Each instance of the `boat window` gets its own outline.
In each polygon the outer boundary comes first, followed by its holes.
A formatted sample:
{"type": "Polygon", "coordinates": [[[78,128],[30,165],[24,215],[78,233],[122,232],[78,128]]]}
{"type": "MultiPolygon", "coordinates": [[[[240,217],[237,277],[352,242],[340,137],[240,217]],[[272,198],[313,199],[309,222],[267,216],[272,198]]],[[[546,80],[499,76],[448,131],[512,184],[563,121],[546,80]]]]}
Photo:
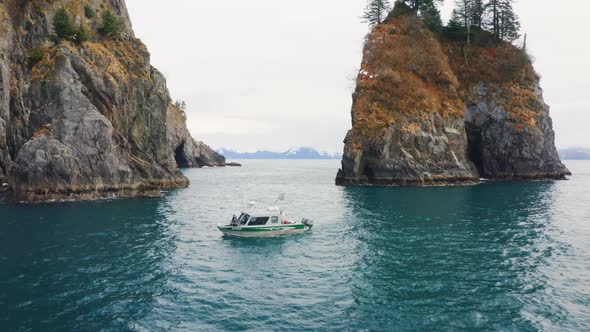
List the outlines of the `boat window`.
{"type": "Polygon", "coordinates": [[[238,220],[240,225],[246,225],[247,222],[250,217],[249,215],[243,213],[239,218],[238,220]]]}
{"type": "Polygon", "coordinates": [[[271,216],[271,223],[273,224],[277,224],[278,222],[278,218],[277,216],[273,216],[272,218],[271,216]]]}
{"type": "Polygon", "coordinates": [[[266,225],[269,219],[269,217],[252,217],[248,225],[250,226],[261,225],[266,225]]]}

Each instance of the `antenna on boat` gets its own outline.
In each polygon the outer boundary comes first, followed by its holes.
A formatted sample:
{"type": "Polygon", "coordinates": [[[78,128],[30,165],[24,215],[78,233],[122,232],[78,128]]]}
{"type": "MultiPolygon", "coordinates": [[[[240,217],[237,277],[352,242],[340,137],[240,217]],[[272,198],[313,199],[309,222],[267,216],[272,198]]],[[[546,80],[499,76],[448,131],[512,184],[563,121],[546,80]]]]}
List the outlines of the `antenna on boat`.
{"type": "Polygon", "coordinates": [[[276,206],[276,204],[280,199],[281,201],[285,199],[285,195],[286,194],[283,193],[279,194],[279,195],[275,201],[272,206],[276,206]]]}

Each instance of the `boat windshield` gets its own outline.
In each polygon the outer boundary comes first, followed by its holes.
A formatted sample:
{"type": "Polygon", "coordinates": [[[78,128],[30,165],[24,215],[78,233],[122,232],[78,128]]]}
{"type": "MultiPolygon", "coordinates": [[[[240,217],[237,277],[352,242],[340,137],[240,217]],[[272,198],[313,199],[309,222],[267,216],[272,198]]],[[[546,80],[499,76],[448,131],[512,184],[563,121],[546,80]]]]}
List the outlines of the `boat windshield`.
{"type": "Polygon", "coordinates": [[[266,225],[269,219],[269,217],[252,217],[248,225],[251,226],[257,226],[266,225]]]}
{"type": "Polygon", "coordinates": [[[242,225],[246,225],[246,224],[250,218],[250,216],[248,214],[242,213],[239,218],[238,221],[239,224],[242,225]]]}

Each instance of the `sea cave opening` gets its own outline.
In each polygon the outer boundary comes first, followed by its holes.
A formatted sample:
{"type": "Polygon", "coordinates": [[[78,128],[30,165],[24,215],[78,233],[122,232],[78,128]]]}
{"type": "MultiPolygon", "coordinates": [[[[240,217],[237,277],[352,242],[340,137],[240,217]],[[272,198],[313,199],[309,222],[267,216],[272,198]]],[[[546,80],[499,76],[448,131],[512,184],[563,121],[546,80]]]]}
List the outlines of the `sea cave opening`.
{"type": "Polygon", "coordinates": [[[468,157],[475,165],[480,176],[485,177],[484,173],[483,162],[483,152],[482,137],[481,128],[472,124],[466,123],[466,129],[468,148],[468,157]]]}
{"type": "Polygon", "coordinates": [[[184,141],[175,149],[174,156],[175,160],[178,168],[185,168],[189,167],[189,162],[184,149],[185,147],[185,143],[184,141]]]}

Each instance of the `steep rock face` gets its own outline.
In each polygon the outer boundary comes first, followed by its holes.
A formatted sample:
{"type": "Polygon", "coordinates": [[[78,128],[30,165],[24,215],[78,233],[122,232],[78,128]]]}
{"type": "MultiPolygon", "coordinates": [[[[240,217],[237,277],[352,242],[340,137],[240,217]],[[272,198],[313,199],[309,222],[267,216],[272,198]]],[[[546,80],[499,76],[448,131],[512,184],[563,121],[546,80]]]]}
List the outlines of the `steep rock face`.
{"type": "MultiPolygon", "coordinates": [[[[157,194],[160,189],[183,188],[190,183],[179,171],[174,156],[175,143],[169,140],[168,112],[171,102],[164,77],[150,65],[149,54],[140,40],[134,38],[124,0],[93,0],[84,2],[61,0],[48,2],[8,0],[0,3],[0,179],[8,179],[17,200],[40,201],[55,199],[89,199],[101,197],[146,195],[157,194]],[[61,8],[66,8],[76,24],[83,26],[90,34],[89,40],[80,45],[57,39],[52,28],[54,13],[61,8]],[[116,40],[99,36],[96,32],[100,25],[102,12],[109,9],[124,20],[124,33],[122,38],[116,40]],[[84,15],[84,4],[88,4],[96,13],[91,19],[84,15]],[[42,57],[33,62],[30,58],[33,50],[41,51],[42,57]]],[[[180,126],[184,136],[190,137],[183,122],[180,126]]]]}
{"type": "MultiPolygon", "coordinates": [[[[0,106],[0,188],[7,182],[7,168],[10,163],[10,157],[7,145],[7,131],[5,119],[8,119],[8,113],[7,115],[8,107],[8,99],[0,97],[2,101],[5,105],[0,106]]],[[[0,91],[0,94],[4,93],[4,91],[0,91]]],[[[3,82],[0,83],[3,86],[3,82]]],[[[1,87],[4,89],[6,87],[1,87]]],[[[0,77],[2,77],[1,73],[0,77]]]]}
{"type": "Polygon", "coordinates": [[[554,143],[554,134],[548,108],[543,101],[538,77],[524,51],[506,43],[473,46],[464,52],[461,43],[433,35],[413,12],[394,11],[384,23],[375,27],[368,38],[354,96],[352,109],[353,127],[346,137],[342,168],[338,173],[336,183],[343,185],[437,185],[478,182],[480,177],[502,180],[531,179],[562,179],[569,172],[559,159],[554,143]]]}
{"type": "MultiPolygon", "coordinates": [[[[11,160],[8,147],[8,123],[10,118],[10,114],[9,110],[10,106],[10,97],[11,89],[10,70],[9,63],[6,61],[5,56],[0,57],[0,186],[7,182],[8,168],[10,166],[11,160]]],[[[10,27],[10,22],[7,16],[7,13],[0,11],[0,50],[4,53],[12,49],[10,27]]]]}
{"type": "Polygon", "coordinates": [[[168,140],[173,148],[176,164],[183,168],[200,167],[206,166],[210,167],[217,166],[225,166],[225,157],[219,154],[202,142],[192,138],[186,126],[184,115],[174,105],[170,105],[167,114],[167,124],[168,140]]]}
{"type": "Polygon", "coordinates": [[[475,162],[482,177],[500,180],[562,179],[569,172],[561,162],[554,144],[555,134],[552,128],[552,121],[549,115],[549,108],[543,101],[540,88],[534,84],[526,92],[527,103],[530,110],[534,111],[529,119],[524,119],[528,124],[513,121],[510,116],[515,114],[515,106],[506,105],[514,101],[505,98],[513,98],[514,89],[510,90],[495,86],[488,86],[484,84],[479,84],[473,89],[471,100],[465,114],[466,127],[469,139],[469,156],[475,162]]]}
{"type": "Polygon", "coordinates": [[[6,125],[4,120],[0,117],[0,187],[3,187],[7,180],[7,176],[6,165],[9,165],[10,158],[6,144],[6,125]]]}

